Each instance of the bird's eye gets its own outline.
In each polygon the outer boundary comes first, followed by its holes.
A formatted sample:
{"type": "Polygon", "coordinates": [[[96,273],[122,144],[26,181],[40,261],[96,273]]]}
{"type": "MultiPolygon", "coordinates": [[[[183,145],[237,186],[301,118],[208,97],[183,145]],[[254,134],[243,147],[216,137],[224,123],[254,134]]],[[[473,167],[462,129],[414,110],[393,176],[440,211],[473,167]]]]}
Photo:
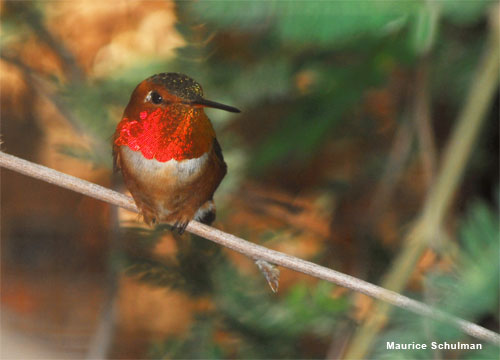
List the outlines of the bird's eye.
{"type": "Polygon", "coordinates": [[[152,103],[157,104],[161,104],[163,100],[162,96],[156,92],[153,91],[151,94],[151,99],[152,103]]]}

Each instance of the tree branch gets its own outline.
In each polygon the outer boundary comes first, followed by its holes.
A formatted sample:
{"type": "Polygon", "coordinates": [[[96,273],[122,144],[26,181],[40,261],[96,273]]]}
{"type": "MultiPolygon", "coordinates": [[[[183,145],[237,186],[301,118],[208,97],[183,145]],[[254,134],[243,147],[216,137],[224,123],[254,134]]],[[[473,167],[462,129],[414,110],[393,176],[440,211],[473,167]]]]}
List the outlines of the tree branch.
{"type": "MultiPolygon", "coordinates": [[[[420,315],[429,317],[446,322],[453,325],[469,335],[488,342],[500,345],[500,335],[475,324],[445,313],[437,309],[428,306],[420,302],[359,279],[313,263],[276,251],[254,244],[232,235],[192,220],[187,226],[186,230],[222,245],[254,259],[262,259],[275,264],[325,280],[389,303],[420,315]]],[[[137,208],[132,198],[104,187],[13,156],[0,151],[0,166],[83,194],[138,213],[137,208]]]]}

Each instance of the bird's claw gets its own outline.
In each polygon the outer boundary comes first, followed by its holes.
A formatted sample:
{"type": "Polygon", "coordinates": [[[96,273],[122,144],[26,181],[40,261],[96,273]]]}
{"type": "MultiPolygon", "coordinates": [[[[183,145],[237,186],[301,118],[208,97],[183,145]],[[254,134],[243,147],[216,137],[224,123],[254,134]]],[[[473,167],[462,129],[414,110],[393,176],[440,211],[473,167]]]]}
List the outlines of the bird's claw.
{"type": "Polygon", "coordinates": [[[173,231],[177,231],[181,236],[183,234],[189,222],[183,222],[177,221],[173,224],[172,229],[173,231]]]}

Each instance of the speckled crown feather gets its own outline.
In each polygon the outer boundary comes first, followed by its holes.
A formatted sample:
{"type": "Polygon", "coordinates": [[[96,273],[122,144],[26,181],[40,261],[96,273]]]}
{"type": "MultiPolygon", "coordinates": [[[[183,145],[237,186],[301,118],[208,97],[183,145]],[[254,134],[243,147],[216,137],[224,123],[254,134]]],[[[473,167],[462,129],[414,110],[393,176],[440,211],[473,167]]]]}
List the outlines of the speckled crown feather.
{"type": "Polygon", "coordinates": [[[191,78],[186,75],[178,73],[162,73],[151,76],[147,80],[152,82],[156,84],[164,86],[167,91],[174,95],[184,99],[193,101],[198,100],[203,97],[203,91],[201,85],[197,82],[191,78]]]}

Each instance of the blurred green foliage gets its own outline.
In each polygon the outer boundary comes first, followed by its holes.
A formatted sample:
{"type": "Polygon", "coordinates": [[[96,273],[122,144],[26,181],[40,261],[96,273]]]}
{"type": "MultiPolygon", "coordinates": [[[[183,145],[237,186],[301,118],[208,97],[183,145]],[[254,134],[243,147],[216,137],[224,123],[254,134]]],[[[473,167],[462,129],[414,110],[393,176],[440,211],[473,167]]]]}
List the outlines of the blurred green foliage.
{"type": "MultiPolygon", "coordinates": [[[[359,117],[363,119],[356,135],[367,141],[372,139],[375,127],[369,114],[360,111],[367,90],[387,86],[397,70],[413,71],[420,58],[432,55],[431,96],[433,102],[445,105],[453,115],[458,110],[484,42],[486,12],[496,1],[215,1],[177,2],[178,29],[189,44],[179,50],[175,59],[152,58],[97,79],[77,79],[65,82],[50,78],[63,108],[77,120],[77,124],[96,146],[86,148],[64,147],[62,152],[111,168],[110,139],[118,120],[115,109],[123,109],[133,89],[140,81],[154,73],[176,71],[188,74],[203,85],[208,98],[243,108],[244,131],[233,131],[231,115],[218,112],[212,117],[228,160],[235,151],[245,150],[248,156],[233,158],[242,164],[229,164],[230,178],[238,177],[234,169],[242,168],[247,174],[258,177],[281,166],[305,167],[324,145],[341,139],[346,134],[339,129],[359,117]]],[[[221,255],[219,247],[195,237],[178,242],[179,250],[175,256],[156,258],[150,252],[158,240],[160,232],[129,228],[123,238],[130,238],[132,245],[112,258],[132,276],[152,286],[177,289],[195,297],[210,296],[216,305],[214,310],[198,314],[188,334],[152,344],[150,356],[156,358],[323,358],[334,331],[350,307],[347,297],[332,298],[333,286],[322,282],[312,285],[298,284],[276,297],[271,294],[262,278],[242,274],[221,255]],[[317,353],[304,343],[309,340],[318,342],[317,353]],[[215,341],[219,334],[229,334],[230,342],[215,341]]],[[[462,228],[459,259],[453,273],[433,272],[429,278],[428,291],[437,295],[436,305],[475,321],[486,315],[498,323],[498,215],[480,203],[471,209],[462,228]]],[[[26,33],[35,34],[42,42],[51,43],[43,29],[43,2],[8,3],[2,17],[1,49],[4,58],[12,53],[13,45],[26,39],[26,33]]],[[[438,340],[455,341],[463,337],[457,330],[398,311],[387,332],[380,336],[381,345],[387,340],[403,342],[438,340]]],[[[379,358],[433,358],[430,352],[381,352],[374,354],[379,358]]],[[[498,348],[489,347],[483,352],[453,354],[457,358],[498,358],[498,348]]],[[[386,160],[386,153],[377,163],[381,168],[386,160]]],[[[408,110],[398,110],[396,121],[408,110]]],[[[442,118],[440,113],[436,120],[439,126],[442,118]]]]}
{"type": "MultiPolygon", "coordinates": [[[[272,131],[255,135],[258,144],[252,144],[254,153],[249,159],[249,173],[262,173],[268,168],[284,162],[302,164],[311,158],[327,140],[335,139],[335,128],[352,116],[352,112],[360,105],[367,89],[383,85],[398,65],[412,65],[419,55],[424,54],[438,41],[436,63],[454,67],[454,71],[447,70],[437,80],[448,84],[470,76],[471,62],[476,61],[476,53],[465,49],[482,45],[475,42],[462,42],[460,31],[443,35],[438,30],[445,24],[469,25],[484,19],[485,10],[495,1],[415,1],[240,1],[178,2],[179,30],[188,41],[188,46],[179,50],[179,56],[173,60],[154,59],[111,74],[107,78],[88,81],[59,84],[59,92],[86,132],[99,145],[89,149],[79,149],[65,153],[79,155],[101,165],[111,166],[108,154],[85,154],[85,152],[105,152],[117,121],[109,112],[110,106],[122,107],[134,86],[147,76],[166,70],[184,72],[196,79],[209,91],[209,97],[224,102],[236,104],[248,114],[259,108],[265,112],[258,119],[245,119],[258,123],[273,123],[272,131]],[[449,59],[455,54],[440,53],[451,44],[464,47],[462,56],[457,56],[458,63],[449,59]],[[298,76],[306,74],[312,82],[305,90],[297,86],[298,76]],[[272,112],[266,113],[273,106],[280,106],[279,118],[272,112]],[[467,69],[455,69],[461,63],[466,63],[467,69]],[[233,37],[237,40],[227,45],[223,43],[233,37]],[[205,41],[215,33],[214,41],[205,41]]],[[[18,5],[3,17],[9,21],[2,21],[2,48],[7,49],[13,34],[26,34],[22,29],[28,25],[38,35],[43,22],[43,3],[35,2],[35,7],[18,5]]],[[[462,82],[460,86],[448,86],[454,92],[467,87],[462,82]]],[[[228,114],[218,114],[213,118],[216,124],[228,114]]],[[[458,100],[462,96],[451,96],[458,100]]]]}
{"type": "Polygon", "coordinates": [[[332,298],[333,285],[321,282],[312,288],[304,284],[297,284],[283,296],[276,297],[262,287],[262,282],[255,282],[254,278],[237,273],[233,266],[226,264],[219,264],[215,269],[214,274],[216,287],[213,298],[216,306],[214,311],[199,314],[186,336],[169,338],[167,341],[154,344],[151,349],[151,358],[306,358],[316,357],[324,351],[339,320],[348,308],[347,298],[332,298]],[[315,349],[310,347],[303,341],[308,338],[320,345],[315,349]],[[228,338],[227,342],[216,340],[228,338]]]}
{"type": "MultiPolygon", "coordinates": [[[[333,285],[320,281],[314,286],[299,283],[277,298],[263,286],[264,280],[240,274],[235,267],[218,254],[216,258],[207,255],[197,247],[207,248],[207,242],[194,236],[195,243],[191,242],[176,255],[175,267],[168,258],[159,263],[149,259],[145,262],[132,258],[129,273],[141,273],[141,280],[155,286],[175,288],[195,296],[209,296],[216,304],[214,310],[201,312],[197,315],[187,334],[181,337],[171,337],[164,341],[153,343],[150,350],[150,358],[250,358],[263,359],[286,358],[315,358],[324,353],[338,324],[342,322],[350,305],[348,297],[332,297],[333,285]],[[314,339],[316,352],[303,342],[314,339]],[[182,269],[183,260],[189,268],[182,269]],[[198,266],[201,262],[210,266],[198,266]]],[[[498,210],[493,211],[483,203],[477,202],[468,211],[459,232],[461,250],[450,272],[438,268],[428,271],[424,301],[448,312],[475,322],[498,316],[499,281],[500,267],[497,257],[500,251],[498,210]]],[[[388,330],[381,334],[373,358],[380,359],[430,359],[437,352],[429,347],[431,342],[444,343],[479,343],[476,339],[465,337],[461,331],[449,325],[403,311],[398,309],[388,326],[388,330]],[[429,345],[426,350],[386,350],[386,341],[400,343],[416,343],[429,345]]],[[[482,343],[483,350],[446,352],[439,353],[440,358],[464,358],[490,359],[498,357],[500,349],[493,345],[482,343]]],[[[418,294],[411,294],[418,299],[418,294]]]]}
{"type": "Polygon", "coordinates": [[[137,228],[127,228],[123,238],[129,240],[126,252],[119,256],[120,261],[116,264],[125,269],[127,274],[136,278],[140,281],[154,286],[171,288],[184,291],[192,296],[200,296],[213,293],[214,289],[212,274],[218,263],[224,262],[221,252],[221,247],[204,239],[194,236],[181,238],[175,234],[178,250],[175,256],[158,258],[151,255],[152,249],[159,239],[162,233],[170,230],[170,226],[161,226],[153,230],[137,228]]]}
{"type": "Polygon", "coordinates": [[[264,278],[241,274],[234,265],[221,252],[220,246],[195,236],[176,237],[178,249],[175,255],[159,257],[150,254],[165,229],[152,230],[129,227],[122,237],[125,244],[123,251],[115,256],[115,264],[143,283],[162,288],[175,289],[186,293],[192,298],[209,297],[215,304],[214,310],[199,312],[187,334],[182,337],[171,337],[162,342],[153,343],[149,352],[152,358],[308,358],[315,356],[325,349],[338,322],[350,306],[345,296],[333,297],[334,285],[321,281],[312,287],[303,283],[296,284],[282,296],[276,297],[266,285],[264,278]],[[315,351],[311,352],[311,348],[301,343],[305,336],[322,345],[315,351]],[[217,338],[224,338],[224,333],[230,340],[228,344],[218,343],[217,338]]]}
{"type": "MultiPolygon", "coordinates": [[[[258,109],[259,118],[243,119],[255,122],[265,129],[273,122],[272,129],[264,134],[255,134],[256,144],[252,144],[253,152],[248,164],[249,174],[261,174],[271,167],[285,163],[304,164],[314,156],[324,143],[337,139],[335,129],[350,118],[362,102],[367,89],[379,87],[388,81],[398,67],[412,66],[419,57],[427,53],[438,40],[445,46],[450,41],[461,43],[460,34],[446,34],[446,39],[442,39],[439,27],[449,22],[470,24],[481,20],[492,1],[467,2],[383,1],[254,1],[227,2],[216,1],[212,2],[179,2],[180,30],[188,39],[199,39],[200,35],[194,29],[200,24],[209,29],[208,36],[216,32],[216,38],[205,46],[192,45],[182,49],[180,67],[187,67],[195,73],[203,71],[199,76],[211,89],[220,88],[214,95],[223,99],[228,93],[232,95],[232,101],[250,112],[258,109]],[[303,90],[297,83],[302,75],[310,77],[310,84],[303,90]],[[278,116],[274,115],[273,105],[279,105],[281,110],[278,116]],[[200,61],[191,59],[203,59],[202,66],[209,70],[199,69],[200,61]],[[224,45],[224,40],[232,40],[231,45],[224,45]]],[[[456,80],[456,73],[447,70],[439,80],[449,83],[456,80]]],[[[462,72],[460,76],[469,76],[476,58],[467,61],[468,71],[462,72]]],[[[466,89],[463,84],[453,89],[466,89]]],[[[443,61],[449,58],[450,54],[444,54],[443,61]]],[[[463,43],[466,48],[472,43],[463,43]]]]}
{"type": "MultiPolygon", "coordinates": [[[[500,225],[498,208],[493,211],[485,203],[477,202],[471,206],[462,222],[459,233],[461,250],[451,272],[436,269],[428,274],[424,292],[426,296],[423,300],[451,313],[476,323],[498,321],[498,309],[500,274],[500,265],[498,258],[500,251],[500,225]]],[[[442,358],[487,359],[497,359],[500,355],[500,350],[497,346],[480,342],[476,339],[464,336],[460,330],[432,320],[411,315],[406,312],[398,311],[393,320],[393,326],[379,338],[379,343],[373,348],[377,349],[377,358],[388,359],[430,359],[435,354],[442,358]],[[475,344],[482,343],[483,350],[447,352],[443,350],[439,353],[431,349],[430,345],[433,341],[439,343],[447,342],[453,344],[458,342],[475,344]],[[426,350],[383,350],[387,341],[393,341],[401,343],[416,343],[429,345],[426,350]]]]}
{"type": "Polygon", "coordinates": [[[256,2],[244,1],[227,3],[221,2],[192,4],[193,13],[200,16],[202,20],[207,21],[222,30],[229,28],[238,28],[252,32],[259,29],[258,23],[265,28],[267,23],[270,31],[270,36],[277,36],[282,43],[293,43],[299,47],[324,46],[330,48],[340,46],[353,38],[372,33],[378,36],[395,24],[405,23],[406,19],[420,4],[416,1],[329,1],[325,2],[309,1],[276,1],[256,2]]]}

